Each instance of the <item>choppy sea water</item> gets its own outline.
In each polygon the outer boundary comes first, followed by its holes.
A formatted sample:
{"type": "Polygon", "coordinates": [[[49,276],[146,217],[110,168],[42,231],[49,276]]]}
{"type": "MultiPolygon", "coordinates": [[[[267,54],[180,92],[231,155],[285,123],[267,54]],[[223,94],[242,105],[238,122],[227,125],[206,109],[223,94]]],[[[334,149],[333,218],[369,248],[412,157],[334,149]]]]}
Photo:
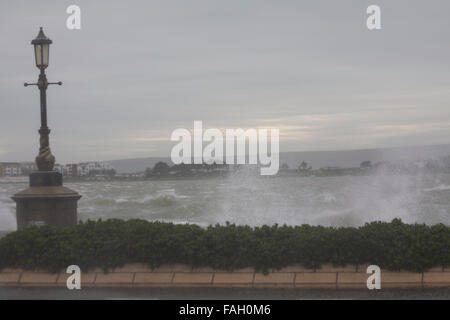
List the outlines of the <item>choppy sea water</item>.
{"type": "MultiPolygon", "coordinates": [[[[117,218],[126,219],[135,218],[183,223],[193,223],[205,226],[212,224],[228,222],[247,225],[278,224],[298,225],[302,224],[342,226],[358,226],[374,220],[390,221],[394,218],[401,218],[404,222],[433,224],[438,223],[450,224],[450,175],[394,175],[323,177],[275,177],[265,178],[240,174],[224,178],[190,180],[143,181],[125,182],[81,182],[64,184],[82,194],[78,211],[80,220],[117,218]]],[[[0,182],[0,230],[16,230],[15,203],[9,198],[15,193],[27,187],[27,183],[0,182]]]]}

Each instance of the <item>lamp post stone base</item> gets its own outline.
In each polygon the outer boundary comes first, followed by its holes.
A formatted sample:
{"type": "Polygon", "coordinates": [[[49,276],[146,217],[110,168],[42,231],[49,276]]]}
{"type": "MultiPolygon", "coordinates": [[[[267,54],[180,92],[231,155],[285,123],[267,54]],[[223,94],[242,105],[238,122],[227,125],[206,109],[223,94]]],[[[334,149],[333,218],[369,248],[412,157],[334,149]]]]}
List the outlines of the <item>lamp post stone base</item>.
{"type": "Polygon", "coordinates": [[[32,172],[29,177],[30,187],[45,186],[62,186],[62,174],[58,172],[54,171],[35,171],[37,172],[32,172]]]}
{"type": "Polygon", "coordinates": [[[30,187],[14,195],[12,198],[16,203],[16,209],[17,227],[19,230],[29,226],[55,225],[56,226],[68,226],[77,224],[77,201],[82,197],[78,193],[68,188],[62,186],[62,175],[55,171],[38,171],[30,174],[30,187]]]}

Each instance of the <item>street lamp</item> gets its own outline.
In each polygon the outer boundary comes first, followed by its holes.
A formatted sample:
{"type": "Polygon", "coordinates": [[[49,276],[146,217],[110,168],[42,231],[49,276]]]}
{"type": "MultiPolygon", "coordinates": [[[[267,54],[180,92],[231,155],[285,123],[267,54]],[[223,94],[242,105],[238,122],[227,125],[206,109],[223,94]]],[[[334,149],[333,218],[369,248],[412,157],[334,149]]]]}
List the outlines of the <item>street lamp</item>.
{"type": "Polygon", "coordinates": [[[63,186],[63,178],[61,173],[53,170],[55,162],[55,158],[51,153],[49,145],[49,136],[50,130],[47,125],[47,116],[46,93],[48,85],[55,84],[62,85],[62,82],[50,83],[47,81],[45,70],[48,66],[49,62],[49,48],[52,41],[46,37],[41,26],[37,37],[30,42],[34,47],[36,66],[40,71],[37,83],[24,83],[25,87],[32,85],[36,85],[40,92],[40,102],[41,126],[39,130],[40,138],[40,146],[39,153],[35,160],[37,165],[38,171],[32,172],[29,177],[29,188],[15,194],[12,198],[16,203],[16,209],[17,227],[20,229],[30,226],[52,225],[61,226],[68,226],[77,224],[77,201],[82,197],[76,192],[63,186]]]}
{"type": "Polygon", "coordinates": [[[40,69],[44,69],[48,66],[49,56],[49,46],[52,42],[51,39],[47,38],[44,33],[42,27],[41,27],[37,37],[31,41],[31,44],[34,45],[36,66],[40,69]]]}
{"type": "Polygon", "coordinates": [[[55,84],[62,85],[62,82],[49,83],[46,77],[45,70],[49,63],[49,48],[52,41],[47,37],[45,35],[41,26],[40,30],[36,38],[30,42],[34,46],[35,60],[36,65],[40,70],[39,78],[37,83],[24,83],[25,87],[32,85],[38,86],[40,93],[41,127],[39,131],[40,135],[40,146],[39,153],[35,160],[39,171],[52,171],[55,162],[55,158],[51,153],[49,145],[49,136],[50,130],[47,125],[47,116],[46,93],[48,85],[55,84]]]}

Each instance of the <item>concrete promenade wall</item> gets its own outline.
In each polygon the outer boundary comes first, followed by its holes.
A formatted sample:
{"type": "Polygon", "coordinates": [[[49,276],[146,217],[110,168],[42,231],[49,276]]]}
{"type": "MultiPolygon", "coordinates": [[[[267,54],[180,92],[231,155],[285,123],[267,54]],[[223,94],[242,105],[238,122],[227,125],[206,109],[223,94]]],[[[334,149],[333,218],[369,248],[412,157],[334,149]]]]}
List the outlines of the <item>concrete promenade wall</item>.
{"type": "MultiPolygon", "coordinates": [[[[358,266],[334,267],[330,265],[326,265],[317,270],[306,269],[300,266],[291,266],[278,270],[272,270],[267,276],[250,268],[241,269],[230,272],[208,268],[193,269],[184,265],[165,265],[153,270],[141,264],[131,264],[116,269],[106,274],[100,269],[81,274],[82,287],[234,287],[257,288],[319,288],[342,289],[367,289],[366,282],[370,275],[366,273],[367,266],[358,266]]],[[[423,273],[381,271],[381,288],[407,288],[450,287],[450,268],[434,268],[423,273]]],[[[33,272],[16,269],[5,269],[0,272],[0,287],[10,286],[15,287],[36,286],[65,287],[68,275],[63,271],[59,273],[33,272]]]]}

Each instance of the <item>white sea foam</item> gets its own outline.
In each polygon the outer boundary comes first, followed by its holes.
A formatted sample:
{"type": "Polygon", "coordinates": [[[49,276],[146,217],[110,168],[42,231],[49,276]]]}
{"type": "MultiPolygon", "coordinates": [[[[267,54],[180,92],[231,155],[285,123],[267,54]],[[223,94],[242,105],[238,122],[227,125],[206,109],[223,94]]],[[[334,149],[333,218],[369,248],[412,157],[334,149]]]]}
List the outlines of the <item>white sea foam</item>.
{"type": "Polygon", "coordinates": [[[450,190],[450,185],[445,185],[441,184],[441,185],[434,187],[430,188],[426,188],[422,190],[426,192],[437,191],[441,191],[450,190]]]}
{"type": "Polygon", "coordinates": [[[14,204],[8,203],[3,202],[5,201],[0,201],[0,231],[7,231],[14,230],[16,229],[16,225],[15,208],[14,204]]]}

